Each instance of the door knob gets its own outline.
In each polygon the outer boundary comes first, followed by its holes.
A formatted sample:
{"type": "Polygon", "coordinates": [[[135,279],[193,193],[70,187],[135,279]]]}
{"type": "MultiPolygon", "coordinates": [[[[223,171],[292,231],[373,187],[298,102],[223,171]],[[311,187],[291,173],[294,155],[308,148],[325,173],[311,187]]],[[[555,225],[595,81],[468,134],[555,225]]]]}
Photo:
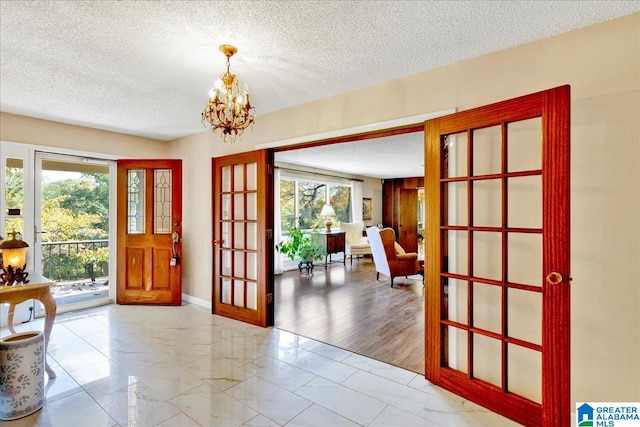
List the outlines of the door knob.
{"type": "Polygon", "coordinates": [[[548,284],[555,285],[562,283],[563,279],[563,277],[560,273],[556,272],[551,272],[546,276],[546,280],[548,284]]]}

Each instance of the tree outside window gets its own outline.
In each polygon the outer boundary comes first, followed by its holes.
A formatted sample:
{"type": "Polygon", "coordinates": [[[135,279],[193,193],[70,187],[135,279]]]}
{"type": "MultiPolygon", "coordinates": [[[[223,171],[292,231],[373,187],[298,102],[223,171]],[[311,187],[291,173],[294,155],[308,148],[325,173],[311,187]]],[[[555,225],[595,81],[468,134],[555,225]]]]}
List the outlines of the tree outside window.
{"type": "Polygon", "coordinates": [[[329,186],[330,198],[330,204],[334,209],[338,222],[351,222],[352,215],[351,202],[351,187],[347,186],[333,184],[329,186]]]}
{"type": "Polygon", "coordinates": [[[322,181],[300,180],[293,178],[280,179],[280,201],[282,233],[286,235],[292,228],[297,227],[304,230],[309,230],[317,228],[323,228],[326,218],[320,216],[323,205],[329,203],[334,207],[337,221],[346,222],[351,222],[351,187],[347,185],[331,184],[322,181]]]}
{"type": "Polygon", "coordinates": [[[322,226],[324,219],[319,215],[323,206],[326,202],[326,184],[316,182],[298,181],[299,219],[299,227],[302,229],[314,229],[322,226]]]}
{"type": "Polygon", "coordinates": [[[280,179],[280,198],[281,220],[281,224],[282,232],[286,234],[292,229],[296,227],[296,215],[295,202],[296,198],[295,185],[295,180],[290,180],[280,179]]]}

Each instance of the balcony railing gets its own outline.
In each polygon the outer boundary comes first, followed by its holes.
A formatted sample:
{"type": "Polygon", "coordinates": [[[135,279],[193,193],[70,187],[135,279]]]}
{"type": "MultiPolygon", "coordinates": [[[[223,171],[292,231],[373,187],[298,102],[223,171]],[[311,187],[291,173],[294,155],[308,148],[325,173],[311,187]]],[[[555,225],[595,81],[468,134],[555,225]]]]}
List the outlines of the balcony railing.
{"type": "Polygon", "coordinates": [[[42,242],[42,268],[44,276],[55,281],[84,280],[93,280],[97,277],[108,276],[107,261],[93,262],[87,262],[85,257],[80,254],[87,254],[87,251],[94,251],[101,248],[108,248],[108,240],[84,240],[80,241],[52,242],[42,242]]]}

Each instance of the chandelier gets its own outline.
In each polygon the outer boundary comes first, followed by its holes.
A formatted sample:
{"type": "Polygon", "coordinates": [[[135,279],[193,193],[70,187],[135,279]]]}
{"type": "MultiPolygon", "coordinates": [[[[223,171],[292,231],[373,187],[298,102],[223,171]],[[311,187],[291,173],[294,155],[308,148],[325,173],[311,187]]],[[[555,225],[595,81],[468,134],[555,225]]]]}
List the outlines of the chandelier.
{"type": "Polygon", "coordinates": [[[242,135],[245,129],[253,125],[255,117],[255,109],[251,105],[248,90],[246,84],[241,95],[238,82],[235,75],[230,73],[229,69],[230,65],[230,58],[237,53],[237,48],[230,45],[221,45],[219,49],[227,57],[227,71],[218,78],[209,93],[209,100],[202,114],[202,122],[204,126],[206,121],[210,123],[213,133],[217,130],[221,130],[222,138],[224,142],[235,142],[236,136],[242,135]]]}

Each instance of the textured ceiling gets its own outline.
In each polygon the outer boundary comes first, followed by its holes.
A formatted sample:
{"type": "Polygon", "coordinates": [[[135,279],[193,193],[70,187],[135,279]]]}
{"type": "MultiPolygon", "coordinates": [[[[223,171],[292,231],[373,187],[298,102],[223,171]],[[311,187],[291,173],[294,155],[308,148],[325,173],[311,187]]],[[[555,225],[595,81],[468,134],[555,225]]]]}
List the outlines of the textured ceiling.
{"type": "Polygon", "coordinates": [[[422,132],[407,134],[346,143],[327,145],[289,151],[277,152],[275,156],[276,162],[281,163],[296,164],[324,171],[328,170],[362,176],[382,179],[424,176],[424,136],[422,132]]]}
{"type": "Polygon", "coordinates": [[[217,46],[227,43],[237,46],[240,52],[231,60],[231,71],[249,85],[253,104],[261,115],[401,77],[640,11],[639,1],[192,1],[0,1],[0,111],[165,140],[204,131],[199,118],[212,83],[224,70],[224,59],[217,46]]]}

